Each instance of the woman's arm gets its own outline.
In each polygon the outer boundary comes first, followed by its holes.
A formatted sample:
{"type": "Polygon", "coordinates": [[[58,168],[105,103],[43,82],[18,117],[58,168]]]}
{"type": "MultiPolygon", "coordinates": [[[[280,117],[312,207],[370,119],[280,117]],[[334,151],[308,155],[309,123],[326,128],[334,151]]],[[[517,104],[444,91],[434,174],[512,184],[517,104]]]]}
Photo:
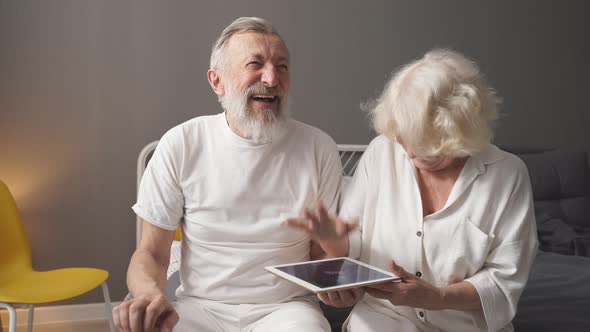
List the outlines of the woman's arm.
{"type": "Polygon", "coordinates": [[[441,309],[464,310],[482,310],[481,301],[478,293],[475,287],[471,283],[464,281],[450,285],[441,289],[441,309]]]}
{"type": "Polygon", "coordinates": [[[318,202],[313,211],[307,210],[304,211],[304,216],[300,218],[292,218],[285,221],[286,225],[292,227],[301,229],[307,232],[312,239],[311,259],[317,259],[347,256],[349,248],[348,233],[356,228],[356,224],[348,223],[337,217],[330,216],[328,212],[321,202],[318,202]]]}
{"type": "Polygon", "coordinates": [[[403,280],[400,282],[395,282],[372,285],[366,287],[366,292],[377,298],[385,299],[397,306],[406,306],[431,310],[480,310],[482,309],[479,295],[475,287],[471,284],[465,281],[450,285],[446,287],[438,288],[413,274],[406,271],[400,266],[396,264],[393,260],[390,265],[390,270],[403,280]]]}

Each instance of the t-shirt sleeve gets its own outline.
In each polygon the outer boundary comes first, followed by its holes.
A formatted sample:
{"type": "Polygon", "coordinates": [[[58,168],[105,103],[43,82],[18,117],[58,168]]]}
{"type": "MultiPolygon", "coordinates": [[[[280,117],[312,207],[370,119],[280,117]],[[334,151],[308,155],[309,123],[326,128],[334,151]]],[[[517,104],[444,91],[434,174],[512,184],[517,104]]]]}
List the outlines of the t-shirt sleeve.
{"type": "Polygon", "coordinates": [[[482,269],[472,276],[465,279],[475,287],[479,295],[485,318],[489,331],[496,331],[508,325],[516,314],[517,304],[521,294],[525,287],[538,246],[532,194],[528,174],[523,163],[520,168],[515,185],[510,195],[507,206],[503,212],[501,222],[496,232],[501,239],[490,252],[482,269]]]}
{"type": "Polygon", "coordinates": [[[168,230],[175,230],[178,226],[183,216],[184,201],[179,178],[181,157],[178,144],[174,145],[173,142],[172,132],[168,132],[159,142],[153,155],[149,162],[141,180],[136,204],[132,208],[135,213],[144,220],[155,226],[168,230]]]}

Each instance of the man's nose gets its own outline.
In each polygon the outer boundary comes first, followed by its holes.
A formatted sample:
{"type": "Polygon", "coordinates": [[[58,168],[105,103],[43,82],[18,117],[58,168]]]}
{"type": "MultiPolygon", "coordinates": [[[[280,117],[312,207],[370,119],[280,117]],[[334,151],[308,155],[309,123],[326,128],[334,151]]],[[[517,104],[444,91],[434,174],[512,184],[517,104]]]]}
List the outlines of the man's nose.
{"type": "Polygon", "coordinates": [[[261,79],[261,80],[264,85],[268,87],[273,87],[279,84],[277,69],[272,65],[268,65],[263,68],[261,79]]]}

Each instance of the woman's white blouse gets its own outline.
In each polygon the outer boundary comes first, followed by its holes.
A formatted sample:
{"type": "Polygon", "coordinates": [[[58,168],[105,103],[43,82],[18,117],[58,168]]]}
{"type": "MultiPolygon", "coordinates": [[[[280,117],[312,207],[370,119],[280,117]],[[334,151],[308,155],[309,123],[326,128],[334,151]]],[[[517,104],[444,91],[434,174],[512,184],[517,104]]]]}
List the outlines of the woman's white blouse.
{"type": "Polygon", "coordinates": [[[341,217],[351,220],[358,218],[360,225],[350,236],[350,256],[387,270],[392,259],[407,271],[415,274],[438,287],[442,287],[465,280],[474,285],[480,297],[483,311],[427,310],[393,305],[387,301],[376,299],[367,295],[361,304],[390,315],[402,316],[411,321],[421,330],[472,331],[495,331],[505,328],[511,330],[511,321],[515,315],[519,298],[525,286],[538,246],[531,188],[526,166],[520,159],[491,145],[481,153],[468,159],[442,210],[423,218],[421,198],[415,175],[414,165],[400,145],[381,135],[373,140],[362,157],[353,179],[343,194],[341,217]]]}

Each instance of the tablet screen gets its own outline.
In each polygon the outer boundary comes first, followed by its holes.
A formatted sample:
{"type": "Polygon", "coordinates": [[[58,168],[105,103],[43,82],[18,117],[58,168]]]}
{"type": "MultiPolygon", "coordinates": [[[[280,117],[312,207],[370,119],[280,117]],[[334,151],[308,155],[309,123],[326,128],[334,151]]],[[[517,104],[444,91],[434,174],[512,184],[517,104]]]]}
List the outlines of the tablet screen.
{"type": "Polygon", "coordinates": [[[348,259],[341,258],[339,259],[326,260],[302,264],[283,266],[277,266],[276,269],[305,281],[320,288],[327,288],[367,282],[385,279],[392,279],[392,276],[356,263],[348,259]]]}

